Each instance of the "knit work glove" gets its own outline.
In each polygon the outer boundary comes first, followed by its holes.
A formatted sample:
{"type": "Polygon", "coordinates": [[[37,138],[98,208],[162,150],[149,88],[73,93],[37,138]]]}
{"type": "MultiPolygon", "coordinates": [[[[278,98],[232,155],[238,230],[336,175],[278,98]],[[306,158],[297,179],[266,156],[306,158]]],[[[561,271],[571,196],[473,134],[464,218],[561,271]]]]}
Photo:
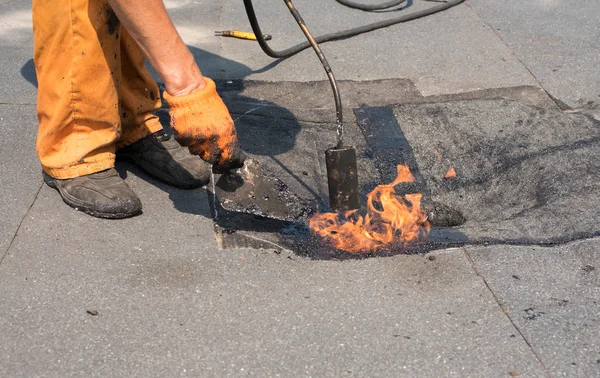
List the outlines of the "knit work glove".
{"type": "Polygon", "coordinates": [[[245,154],[239,147],[234,123],[226,106],[216,91],[216,85],[210,78],[204,78],[207,84],[205,88],[196,90],[189,94],[180,96],[171,96],[166,92],[162,93],[164,98],[170,106],[171,125],[175,132],[175,138],[182,146],[187,146],[192,154],[198,155],[204,160],[212,164],[214,173],[224,173],[232,169],[240,168],[244,165],[245,154]]]}

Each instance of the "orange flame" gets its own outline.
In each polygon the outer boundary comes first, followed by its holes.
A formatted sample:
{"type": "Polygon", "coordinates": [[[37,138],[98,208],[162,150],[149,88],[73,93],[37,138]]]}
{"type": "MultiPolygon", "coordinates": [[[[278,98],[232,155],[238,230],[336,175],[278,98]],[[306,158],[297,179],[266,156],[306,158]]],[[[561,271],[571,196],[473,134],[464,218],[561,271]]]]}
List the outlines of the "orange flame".
{"type": "Polygon", "coordinates": [[[452,167],[448,169],[448,170],[444,176],[445,179],[450,179],[456,177],[456,173],[454,168],[452,167]]]}
{"type": "Polygon", "coordinates": [[[309,218],[309,227],[313,233],[320,236],[336,248],[354,253],[380,250],[392,245],[406,246],[412,243],[425,240],[430,228],[429,222],[421,209],[421,202],[422,194],[418,193],[405,195],[405,200],[394,192],[394,186],[403,182],[413,182],[414,178],[407,165],[397,165],[398,177],[389,185],[380,185],[367,195],[367,214],[363,217],[354,210],[343,214],[333,213],[318,213],[309,218]]]}

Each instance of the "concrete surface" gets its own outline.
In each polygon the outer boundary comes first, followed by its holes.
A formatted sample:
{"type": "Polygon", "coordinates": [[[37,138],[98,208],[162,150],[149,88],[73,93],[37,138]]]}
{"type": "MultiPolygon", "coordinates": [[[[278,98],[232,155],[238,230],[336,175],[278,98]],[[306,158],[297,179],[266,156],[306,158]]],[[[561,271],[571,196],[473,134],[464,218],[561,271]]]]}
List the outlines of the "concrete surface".
{"type": "Polygon", "coordinates": [[[35,72],[32,59],[33,49],[33,38],[31,16],[31,3],[14,0],[3,0],[0,4],[0,45],[2,49],[0,56],[0,79],[3,84],[3,89],[0,93],[0,103],[21,104],[35,104],[37,95],[36,88],[31,82],[35,82],[35,72]]]}
{"type": "MultiPolygon", "coordinates": [[[[497,35],[466,6],[460,5],[455,8],[433,16],[322,46],[338,79],[371,80],[401,77],[411,79],[424,95],[464,92],[480,89],[536,84],[529,72],[517,61],[510,50],[500,40],[497,35]],[[456,43],[461,45],[460,51],[455,49],[456,43]]],[[[327,78],[314,53],[308,50],[293,58],[282,62],[266,72],[254,72],[274,62],[255,45],[249,45],[247,41],[224,39],[222,43],[222,55],[233,60],[252,62],[249,71],[227,72],[229,76],[272,81],[306,81],[327,78]]],[[[349,10],[333,1],[299,2],[298,9],[314,34],[319,35],[358,26],[392,17],[396,12],[365,15],[364,12],[349,10]],[[327,18],[325,23],[323,15],[335,15],[327,18]]],[[[263,29],[274,35],[273,47],[280,49],[302,41],[302,34],[283,3],[273,6],[268,2],[257,2],[255,10],[264,24],[263,29]]],[[[227,25],[248,25],[247,17],[237,1],[225,1],[223,5],[223,23],[227,25]]],[[[407,12],[432,6],[425,2],[417,1],[407,12]]]]}
{"type": "Polygon", "coordinates": [[[600,240],[596,238],[551,248],[537,247],[530,248],[513,246],[467,247],[468,254],[476,266],[479,274],[494,293],[503,309],[523,335],[531,344],[534,351],[542,360],[553,376],[595,377],[600,375],[600,347],[597,335],[600,333],[600,278],[599,274],[600,258],[599,254],[600,240]]]}
{"type": "Polygon", "coordinates": [[[551,0],[520,1],[518,6],[510,6],[504,3],[475,0],[467,2],[511,49],[522,63],[529,69],[536,79],[549,93],[569,106],[575,108],[587,108],[594,111],[600,119],[600,78],[598,74],[600,63],[600,46],[597,42],[600,38],[600,30],[597,26],[597,21],[600,16],[600,10],[595,0],[581,0],[574,2],[551,0]]]}
{"type": "MultiPolygon", "coordinates": [[[[538,377],[544,372],[522,337],[511,337],[517,333],[480,278],[472,270],[461,249],[427,256],[418,256],[348,262],[315,262],[284,253],[254,250],[218,252],[209,238],[212,223],[201,215],[206,209],[201,206],[187,214],[167,205],[169,194],[132,176],[128,180],[147,205],[143,216],[117,223],[94,219],[63,206],[53,190],[45,187],[24,221],[20,234],[0,268],[0,308],[7,309],[0,318],[0,333],[4,339],[20,342],[1,342],[0,374],[4,376],[133,376],[316,375],[325,376],[469,375],[504,376],[511,370],[538,377]],[[91,236],[88,230],[102,226],[102,232],[91,236]],[[97,310],[95,317],[86,311],[97,310]]],[[[169,190],[189,201],[200,200],[194,193],[169,190]]]]}
{"type": "Polygon", "coordinates": [[[0,209],[0,262],[19,228],[21,221],[31,206],[42,184],[41,175],[41,168],[35,154],[35,136],[37,124],[37,118],[35,114],[35,105],[0,105],[0,128],[3,132],[3,136],[0,140],[0,169],[2,173],[0,177],[0,193],[4,202],[0,209]]]}
{"type": "MultiPolygon", "coordinates": [[[[65,206],[55,191],[41,184],[39,165],[34,151],[36,82],[32,67],[31,1],[0,0],[0,101],[1,159],[0,192],[5,200],[0,209],[0,377],[133,376],[485,376],[600,376],[598,336],[598,238],[541,248],[537,246],[468,246],[422,254],[342,261],[321,261],[300,257],[288,251],[262,248],[220,249],[216,239],[206,190],[180,191],[155,181],[128,164],[117,168],[144,202],[143,216],[116,222],[91,218],[65,206]]],[[[440,138],[458,147],[450,162],[474,160],[477,154],[455,138],[466,124],[489,131],[494,122],[507,122],[523,110],[535,121],[519,134],[532,148],[559,137],[571,142],[595,135],[598,125],[586,118],[555,113],[560,108],[596,116],[598,9],[592,0],[557,1],[535,0],[507,4],[471,0],[451,10],[428,18],[323,46],[339,79],[351,80],[341,84],[351,141],[364,149],[367,144],[356,124],[353,109],[362,105],[378,107],[400,104],[404,117],[441,102],[444,112],[473,112],[449,129],[456,135],[440,138]],[[468,108],[470,100],[503,98],[515,112],[512,116],[468,108]],[[488,118],[490,125],[475,124],[475,116],[488,118]]],[[[239,1],[173,0],[165,4],[206,75],[221,79],[218,86],[240,127],[242,140],[252,133],[262,133],[277,153],[270,155],[306,163],[320,150],[320,145],[282,144],[276,134],[313,135],[313,144],[330,144],[332,102],[321,68],[310,50],[282,63],[263,56],[253,42],[213,37],[214,29],[249,29],[239,1]]],[[[298,6],[315,35],[430,6],[428,2],[416,0],[405,10],[368,15],[341,7],[332,1],[312,2],[297,0],[298,6]]],[[[567,183],[563,176],[550,183],[562,188],[581,183],[577,196],[591,199],[584,218],[591,222],[599,216],[593,193],[598,181],[591,156],[565,150],[556,163],[568,174],[567,163],[579,161],[567,183]]],[[[257,0],[258,13],[277,48],[302,40],[283,5],[257,0]]],[[[506,219],[506,208],[496,202],[497,214],[509,229],[517,224],[506,219]]],[[[415,152],[426,139],[405,132],[415,152]]],[[[577,223],[577,215],[565,210],[564,228],[577,223]]],[[[378,174],[367,158],[362,168],[374,177],[378,174]]],[[[521,225],[527,230],[541,226],[531,218],[521,225]]],[[[311,188],[320,197],[324,189],[316,184],[311,188]]],[[[264,146],[248,146],[258,156],[264,146]]],[[[598,142],[590,141],[588,150],[595,150],[598,142]]],[[[519,146],[503,153],[518,154],[519,146]]]]}

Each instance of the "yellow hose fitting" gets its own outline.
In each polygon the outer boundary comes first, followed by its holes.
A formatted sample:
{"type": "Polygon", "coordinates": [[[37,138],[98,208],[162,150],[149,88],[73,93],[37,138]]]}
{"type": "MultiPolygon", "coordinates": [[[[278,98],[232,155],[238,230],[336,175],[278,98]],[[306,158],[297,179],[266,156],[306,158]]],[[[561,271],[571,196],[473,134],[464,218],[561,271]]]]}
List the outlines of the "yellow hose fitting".
{"type": "MultiPolygon", "coordinates": [[[[215,31],[215,35],[218,36],[232,37],[235,38],[249,40],[257,40],[257,39],[254,33],[235,30],[227,30],[225,31],[215,31]]],[[[263,34],[264,39],[267,40],[271,40],[272,36],[268,34],[263,34]]]]}

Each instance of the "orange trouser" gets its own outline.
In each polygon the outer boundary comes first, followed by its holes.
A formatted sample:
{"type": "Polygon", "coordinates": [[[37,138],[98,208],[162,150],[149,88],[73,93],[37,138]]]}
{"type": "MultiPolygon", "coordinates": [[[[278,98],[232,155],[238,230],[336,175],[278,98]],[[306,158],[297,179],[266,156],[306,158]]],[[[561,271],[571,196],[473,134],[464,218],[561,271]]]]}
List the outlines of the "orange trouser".
{"type": "Polygon", "coordinates": [[[54,177],[64,179],[93,173],[114,167],[116,149],[134,142],[149,134],[163,129],[153,112],[161,106],[158,86],[145,67],[145,55],[120,23],[106,0],[77,0],[65,1],[33,0],[34,59],[38,82],[38,96],[37,107],[39,126],[36,148],[44,171],[54,177]]]}

